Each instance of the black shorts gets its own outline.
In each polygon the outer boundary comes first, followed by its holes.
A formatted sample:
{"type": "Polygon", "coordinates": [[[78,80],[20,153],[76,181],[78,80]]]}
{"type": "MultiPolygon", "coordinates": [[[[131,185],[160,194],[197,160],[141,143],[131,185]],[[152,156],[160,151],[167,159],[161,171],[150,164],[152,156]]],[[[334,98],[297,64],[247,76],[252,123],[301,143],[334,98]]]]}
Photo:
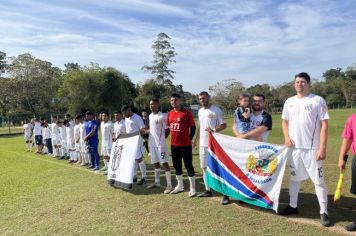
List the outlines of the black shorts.
{"type": "Polygon", "coordinates": [[[38,145],[43,145],[43,139],[42,135],[35,135],[35,144],[38,145]]]}
{"type": "Polygon", "coordinates": [[[352,158],[351,169],[351,189],[350,191],[351,193],[356,195],[356,155],[352,158]]]}

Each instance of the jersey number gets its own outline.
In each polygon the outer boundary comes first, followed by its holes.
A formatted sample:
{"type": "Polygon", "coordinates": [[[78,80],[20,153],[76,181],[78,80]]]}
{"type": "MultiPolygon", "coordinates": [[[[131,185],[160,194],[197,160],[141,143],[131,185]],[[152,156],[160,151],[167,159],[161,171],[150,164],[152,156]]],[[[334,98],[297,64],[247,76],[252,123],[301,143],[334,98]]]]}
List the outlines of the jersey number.
{"type": "Polygon", "coordinates": [[[180,123],[170,123],[170,129],[173,131],[180,131],[180,123]]]}

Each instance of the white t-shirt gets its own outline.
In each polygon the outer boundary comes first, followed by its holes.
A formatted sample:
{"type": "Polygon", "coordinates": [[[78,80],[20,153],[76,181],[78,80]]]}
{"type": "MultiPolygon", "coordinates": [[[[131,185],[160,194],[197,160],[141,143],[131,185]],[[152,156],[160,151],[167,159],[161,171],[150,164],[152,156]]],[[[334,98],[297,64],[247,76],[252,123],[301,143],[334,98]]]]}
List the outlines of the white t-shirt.
{"type": "Polygon", "coordinates": [[[151,113],[149,116],[149,136],[148,143],[150,147],[165,147],[166,145],[165,132],[166,126],[167,114],[165,113],[159,112],[156,114],[151,113]]]}
{"type": "Polygon", "coordinates": [[[37,135],[42,135],[42,131],[41,122],[37,121],[35,121],[34,124],[34,133],[35,137],[37,135]]]}
{"type": "Polygon", "coordinates": [[[66,127],[63,125],[60,127],[59,128],[61,141],[64,142],[66,142],[67,135],[66,134],[66,127]]]}
{"type": "Polygon", "coordinates": [[[51,131],[49,126],[47,127],[43,127],[43,139],[51,139],[51,131]]]}
{"type": "Polygon", "coordinates": [[[140,131],[143,128],[145,128],[145,126],[141,117],[135,113],[132,113],[134,114],[130,117],[125,117],[125,125],[126,133],[128,134],[140,131]]]}
{"type": "Polygon", "coordinates": [[[116,138],[121,134],[122,134],[126,133],[125,124],[125,123],[124,119],[121,119],[119,123],[117,120],[114,124],[114,130],[115,138],[116,138]]]}
{"type": "Polygon", "coordinates": [[[106,147],[110,149],[111,149],[112,145],[112,134],[114,131],[114,126],[112,122],[110,121],[106,122],[101,122],[101,126],[100,126],[102,138],[101,145],[102,147],[106,147]]]}
{"type": "Polygon", "coordinates": [[[66,128],[66,141],[68,145],[71,145],[73,143],[74,139],[74,124],[73,122],[69,122],[69,126],[67,127],[66,128]]]}
{"type": "Polygon", "coordinates": [[[32,136],[32,132],[33,126],[31,123],[26,123],[28,124],[24,124],[23,129],[24,129],[24,133],[26,137],[30,137],[32,136]]]}
{"type": "Polygon", "coordinates": [[[328,109],[326,103],[322,97],[313,94],[309,94],[306,98],[299,98],[296,96],[291,97],[287,99],[284,105],[282,115],[282,120],[289,120],[289,135],[291,139],[295,142],[295,148],[318,149],[320,144],[320,132],[321,126],[320,121],[329,119],[328,109]]]}
{"type": "Polygon", "coordinates": [[[80,140],[80,132],[81,126],[80,128],[81,124],[76,124],[74,127],[74,135],[75,143],[79,138],[80,140]]]}
{"type": "Polygon", "coordinates": [[[208,145],[208,134],[209,134],[205,129],[207,128],[216,129],[216,127],[226,123],[224,115],[220,108],[212,104],[209,108],[205,108],[203,107],[199,109],[198,113],[200,128],[200,146],[203,147],[207,147],[208,145]]]}
{"type": "Polygon", "coordinates": [[[80,124],[80,142],[84,142],[85,136],[86,138],[85,123],[84,122],[80,124]]]}
{"type": "Polygon", "coordinates": [[[51,131],[52,141],[59,140],[61,139],[60,136],[59,126],[55,123],[52,123],[51,127],[51,131]]]}

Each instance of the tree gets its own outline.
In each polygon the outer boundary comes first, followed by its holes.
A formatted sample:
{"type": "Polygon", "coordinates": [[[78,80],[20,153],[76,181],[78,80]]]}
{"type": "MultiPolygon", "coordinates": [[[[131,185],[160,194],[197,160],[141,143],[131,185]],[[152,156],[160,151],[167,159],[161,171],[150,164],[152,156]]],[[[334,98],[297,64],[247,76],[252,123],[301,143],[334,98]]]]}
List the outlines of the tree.
{"type": "Polygon", "coordinates": [[[236,100],[237,96],[245,91],[243,84],[235,79],[227,79],[217,83],[214,85],[209,87],[209,91],[211,94],[213,101],[226,112],[233,111],[236,107],[236,100]]]}
{"type": "Polygon", "coordinates": [[[156,80],[160,83],[166,83],[173,79],[173,74],[176,72],[170,69],[169,68],[169,64],[177,62],[173,58],[178,54],[174,50],[170,43],[170,37],[164,33],[160,33],[157,35],[157,39],[154,43],[152,47],[154,50],[154,60],[152,61],[152,65],[146,65],[142,67],[143,70],[151,73],[156,80]]]}
{"type": "Polygon", "coordinates": [[[8,66],[7,61],[6,53],[1,51],[0,52],[0,77],[1,75],[1,74],[5,73],[6,70],[8,66]]]}
{"type": "Polygon", "coordinates": [[[17,57],[11,58],[11,63],[8,70],[13,88],[12,98],[16,105],[15,109],[19,111],[25,111],[37,116],[41,114],[50,114],[53,107],[53,100],[60,85],[61,70],[57,67],[53,67],[51,63],[43,60],[37,59],[30,54],[22,54],[17,57]]]}

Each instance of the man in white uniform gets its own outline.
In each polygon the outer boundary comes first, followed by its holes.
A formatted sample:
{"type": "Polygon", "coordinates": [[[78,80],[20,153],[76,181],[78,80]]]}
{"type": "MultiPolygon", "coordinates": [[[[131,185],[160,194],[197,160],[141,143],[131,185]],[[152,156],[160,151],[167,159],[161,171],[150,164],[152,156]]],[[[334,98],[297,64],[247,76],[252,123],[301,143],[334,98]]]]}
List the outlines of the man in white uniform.
{"type": "Polygon", "coordinates": [[[149,135],[148,138],[148,142],[149,150],[151,161],[155,168],[154,172],[155,174],[155,182],[147,187],[149,189],[157,187],[160,187],[160,175],[161,163],[165,171],[166,180],[167,184],[166,188],[164,192],[166,194],[170,193],[173,189],[171,179],[171,173],[170,168],[168,162],[168,152],[165,133],[166,127],[166,123],[167,115],[159,111],[160,104],[158,99],[153,98],[150,102],[150,108],[152,113],[150,114],[148,119],[149,121],[148,127],[144,132],[149,135]]]}
{"type": "Polygon", "coordinates": [[[74,130],[74,123],[72,120],[68,120],[70,121],[67,121],[65,126],[66,128],[66,147],[67,153],[69,157],[69,163],[72,164],[76,163],[77,161],[76,151],[75,147],[74,130]]]}
{"type": "Polygon", "coordinates": [[[125,122],[123,118],[123,115],[121,111],[116,111],[114,114],[115,123],[114,124],[113,141],[114,143],[117,139],[117,138],[120,134],[124,134],[126,131],[125,126],[125,122]]]}
{"type": "Polygon", "coordinates": [[[113,140],[113,139],[112,135],[114,131],[114,127],[113,123],[109,119],[109,115],[106,111],[101,113],[101,118],[102,120],[100,129],[101,129],[102,140],[101,141],[101,155],[103,156],[104,166],[101,170],[101,171],[105,171],[107,170],[110,158],[110,154],[112,146],[113,140]]]}
{"type": "Polygon", "coordinates": [[[202,169],[203,173],[203,178],[205,186],[205,191],[196,197],[212,197],[212,192],[210,188],[207,184],[206,177],[207,166],[208,156],[208,136],[209,132],[220,132],[226,128],[226,123],[224,115],[220,108],[210,103],[210,95],[205,91],[200,93],[198,98],[201,106],[203,106],[199,110],[198,114],[199,120],[199,135],[197,135],[194,144],[195,147],[199,138],[199,147],[200,165],[202,169]]]}
{"type": "MultiPolygon", "coordinates": [[[[125,124],[126,134],[132,134],[130,133],[140,132],[140,133],[144,132],[144,128],[145,128],[143,121],[141,117],[135,113],[133,113],[130,106],[124,105],[121,110],[123,112],[125,119],[125,124]]],[[[140,169],[142,176],[141,180],[136,184],[141,185],[142,185],[147,183],[146,166],[143,160],[144,151],[143,146],[143,141],[141,135],[140,138],[140,144],[137,150],[136,160],[140,169]]]]}
{"type": "Polygon", "coordinates": [[[59,146],[61,145],[60,140],[60,134],[59,127],[57,123],[58,123],[58,118],[54,117],[53,116],[53,120],[51,126],[51,135],[53,151],[53,157],[59,157],[59,146]]]}
{"type": "Polygon", "coordinates": [[[43,141],[42,130],[41,122],[37,117],[34,122],[34,130],[33,128],[35,139],[35,143],[37,148],[37,152],[35,153],[42,154],[43,145],[43,141]]]}
{"type": "Polygon", "coordinates": [[[59,159],[65,159],[67,155],[67,147],[66,140],[67,142],[66,127],[66,123],[69,121],[64,120],[64,122],[63,123],[59,122],[58,125],[59,125],[60,137],[61,143],[60,150],[60,154],[59,159]]]}
{"type": "Polygon", "coordinates": [[[282,126],[286,146],[292,149],[288,160],[290,175],[289,188],[290,202],[288,206],[279,212],[281,215],[298,214],[297,206],[298,194],[300,187],[300,182],[309,178],[313,181],[320,208],[321,221],[322,225],[327,227],[331,225],[328,215],[327,208],[327,188],[324,179],[322,163],[326,156],[326,151],[328,128],[328,121],[329,117],[326,103],[322,97],[310,93],[310,77],[307,73],[303,72],[295,75],[294,87],[298,95],[288,98],[285,103],[282,114],[282,126]]]}
{"type": "Polygon", "coordinates": [[[76,115],[75,118],[74,134],[75,150],[75,154],[77,158],[77,162],[74,164],[82,164],[83,160],[83,158],[81,154],[80,136],[80,133],[82,117],[81,115],[76,115]]]}
{"type": "Polygon", "coordinates": [[[28,120],[25,120],[25,124],[23,126],[24,137],[27,148],[27,149],[30,153],[32,150],[32,140],[33,130],[33,126],[31,122],[28,122],[28,120]]]}

